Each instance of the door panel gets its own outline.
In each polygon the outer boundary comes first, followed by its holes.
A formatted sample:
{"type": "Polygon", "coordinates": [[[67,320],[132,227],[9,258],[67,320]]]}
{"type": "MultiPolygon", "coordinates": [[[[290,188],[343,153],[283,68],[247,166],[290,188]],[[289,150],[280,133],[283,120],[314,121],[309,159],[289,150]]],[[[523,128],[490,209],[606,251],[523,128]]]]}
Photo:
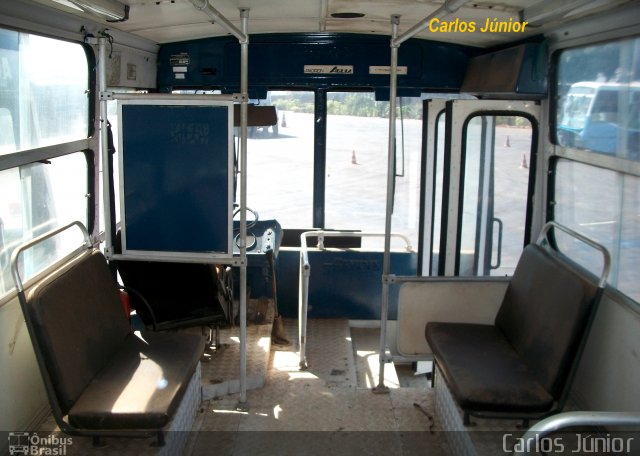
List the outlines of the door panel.
{"type": "Polygon", "coordinates": [[[537,140],[539,107],[532,102],[516,101],[454,100],[446,102],[445,166],[449,182],[443,182],[443,198],[441,222],[442,237],[439,264],[439,275],[454,276],[458,275],[469,276],[511,275],[524,245],[528,244],[531,213],[532,182],[535,176],[535,155],[537,140]]]}
{"type": "Polygon", "coordinates": [[[445,149],[445,115],[446,100],[442,99],[436,100],[425,100],[423,107],[425,139],[426,150],[424,164],[424,191],[422,199],[422,208],[423,218],[421,230],[422,235],[420,251],[422,256],[419,269],[422,276],[437,275],[438,269],[443,192],[443,185],[445,149]]]}

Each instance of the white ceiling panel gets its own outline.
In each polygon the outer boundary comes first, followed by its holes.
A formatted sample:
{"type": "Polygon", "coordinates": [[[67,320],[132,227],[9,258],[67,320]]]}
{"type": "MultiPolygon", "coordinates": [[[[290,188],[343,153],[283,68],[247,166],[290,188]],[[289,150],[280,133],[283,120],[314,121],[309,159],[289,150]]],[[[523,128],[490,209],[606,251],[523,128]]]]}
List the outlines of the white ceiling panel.
{"type": "MultiPolygon", "coordinates": [[[[390,16],[395,14],[400,15],[400,34],[412,27],[444,4],[438,0],[209,0],[211,5],[235,25],[239,26],[239,7],[249,7],[249,34],[288,32],[330,32],[391,34],[390,16]],[[331,17],[337,13],[362,13],[363,17],[348,19],[331,17]]],[[[422,31],[417,37],[485,47],[526,37],[549,29],[582,16],[614,8],[623,3],[637,2],[639,0],[502,0],[496,1],[476,0],[471,1],[444,20],[474,21],[478,29],[483,26],[487,19],[509,20],[518,21],[522,11],[528,9],[540,16],[542,10],[547,23],[540,29],[529,25],[524,33],[467,33],[422,31]],[[562,8],[569,9],[568,16],[564,12],[554,14],[562,8]]],[[[116,28],[161,43],[186,40],[228,34],[221,26],[211,23],[206,15],[194,7],[190,0],[118,0],[131,6],[129,19],[121,23],[105,23],[111,28],[116,28]]],[[[37,2],[78,15],[86,15],[52,0],[20,0],[37,2]]],[[[86,16],[96,20],[96,16],[86,16]]]]}

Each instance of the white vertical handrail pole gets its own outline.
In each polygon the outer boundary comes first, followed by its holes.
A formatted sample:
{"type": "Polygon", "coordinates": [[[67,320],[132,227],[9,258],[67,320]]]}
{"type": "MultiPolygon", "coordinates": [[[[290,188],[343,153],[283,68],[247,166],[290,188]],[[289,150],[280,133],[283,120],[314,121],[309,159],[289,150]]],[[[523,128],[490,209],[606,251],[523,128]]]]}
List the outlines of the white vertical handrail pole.
{"type": "Polygon", "coordinates": [[[109,172],[108,164],[110,159],[109,154],[109,146],[107,130],[107,116],[108,109],[106,95],[107,88],[106,75],[107,41],[107,37],[101,37],[97,39],[99,58],[98,65],[100,117],[100,137],[103,196],[103,209],[102,213],[104,217],[105,240],[106,246],[105,251],[108,257],[112,252],[113,242],[113,238],[111,214],[111,194],[109,172]]]}
{"type": "Polygon", "coordinates": [[[241,26],[244,39],[240,39],[241,59],[241,74],[240,87],[242,98],[240,108],[241,131],[240,152],[241,177],[240,198],[240,241],[239,245],[240,255],[240,368],[240,405],[247,404],[246,389],[247,360],[246,351],[247,324],[246,320],[247,310],[247,262],[246,243],[247,229],[246,222],[247,216],[246,212],[247,198],[247,141],[248,65],[248,50],[249,38],[247,32],[248,28],[249,8],[240,8],[241,26]]]}
{"type": "Polygon", "coordinates": [[[303,254],[300,250],[299,257],[299,267],[298,308],[298,332],[299,354],[299,366],[302,367],[303,363],[304,355],[304,351],[303,344],[304,346],[303,331],[303,313],[304,305],[303,300],[305,291],[303,285],[304,281],[303,270],[304,267],[303,262],[303,254]]]}
{"type": "MultiPolygon", "coordinates": [[[[308,302],[310,267],[305,249],[307,248],[305,243],[305,247],[301,248],[300,257],[299,286],[299,308],[298,313],[299,345],[299,368],[303,370],[307,369],[306,354],[306,344],[307,322],[308,302]]],[[[302,242],[306,243],[306,236],[305,238],[304,233],[301,236],[302,242]]]]}
{"type": "Polygon", "coordinates": [[[384,376],[386,356],[387,322],[388,318],[389,296],[390,250],[393,198],[393,190],[395,174],[395,134],[397,78],[398,45],[394,43],[398,33],[399,16],[392,14],[391,19],[392,30],[391,47],[390,78],[389,111],[388,165],[387,170],[387,193],[384,247],[382,283],[380,335],[379,370],[379,384],[372,390],[378,393],[387,392],[387,388],[384,384],[384,376]]]}

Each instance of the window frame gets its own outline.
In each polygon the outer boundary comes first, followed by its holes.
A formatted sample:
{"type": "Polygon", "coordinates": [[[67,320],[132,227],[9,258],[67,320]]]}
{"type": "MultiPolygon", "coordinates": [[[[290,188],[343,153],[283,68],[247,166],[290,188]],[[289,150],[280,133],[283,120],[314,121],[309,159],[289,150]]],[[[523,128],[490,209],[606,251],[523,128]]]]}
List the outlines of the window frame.
{"type": "MultiPolygon", "coordinates": [[[[84,138],[40,147],[31,148],[0,155],[0,171],[17,168],[39,162],[46,163],[53,159],[79,153],[84,155],[87,167],[87,172],[85,177],[86,189],[86,216],[87,228],[90,233],[94,233],[97,222],[96,200],[98,189],[98,156],[96,152],[99,148],[96,117],[97,97],[97,75],[95,54],[91,46],[82,42],[49,35],[1,26],[4,30],[47,38],[67,43],[72,43],[81,47],[87,61],[87,130],[84,138]]],[[[74,255],[79,249],[74,249],[73,251],[64,253],[51,264],[45,266],[37,273],[25,282],[25,287],[47,274],[61,261],[74,255]]],[[[13,285],[0,298],[0,309],[14,299],[18,293],[13,285]]]]}
{"type": "MultiPolygon", "coordinates": [[[[560,57],[562,53],[574,49],[584,48],[629,40],[640,39],[640,36],[626,36],[622,35],[614,38],[597,41],[583,40],[565,47],[559,46],[553,50],[551,57],[550,86],[550,96],[548,116],[548,126],[549,130],[547,140],[551,147],[548,163],[548,169],[546,181],[546,221],[556,221],[556,215],[557,165],[563,160],[597,168],[633,177],[640,178],[640,161],[614,155],[597,152],[582,148],[578,148],[561,145],[558,140],[558,114],[562,107],[559,96],[559,71],[560,57]]],[[[606,291],[614,296],[618,301],[623,302],[637,310],[640,306],[640,301],[630,296],[616,286],[607,282],[606,291]]],[[[554,248],[559,248],[551,232],[550,241],[554,248]]],[[[612,257],[612,263],[617,263],[616,268],[620,266],[620,258],[612,257]]],[[[616,223],[621,223],[623,219],[618,219],[616,223]]]]}

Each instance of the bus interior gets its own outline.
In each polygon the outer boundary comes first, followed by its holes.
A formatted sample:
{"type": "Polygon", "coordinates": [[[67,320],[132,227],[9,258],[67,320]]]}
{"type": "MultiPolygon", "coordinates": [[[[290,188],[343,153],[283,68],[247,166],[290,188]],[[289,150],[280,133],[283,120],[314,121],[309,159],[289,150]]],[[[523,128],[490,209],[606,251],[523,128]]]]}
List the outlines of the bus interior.
{"type": "Polygon", "coordinates": [[[640,2],[636,0],[295,0],[9,0],[0,2],[0,376],[0,450],[5,454],[283,455],[304,454],[494,455],[499,454],[640,454],[640,2]]]}

